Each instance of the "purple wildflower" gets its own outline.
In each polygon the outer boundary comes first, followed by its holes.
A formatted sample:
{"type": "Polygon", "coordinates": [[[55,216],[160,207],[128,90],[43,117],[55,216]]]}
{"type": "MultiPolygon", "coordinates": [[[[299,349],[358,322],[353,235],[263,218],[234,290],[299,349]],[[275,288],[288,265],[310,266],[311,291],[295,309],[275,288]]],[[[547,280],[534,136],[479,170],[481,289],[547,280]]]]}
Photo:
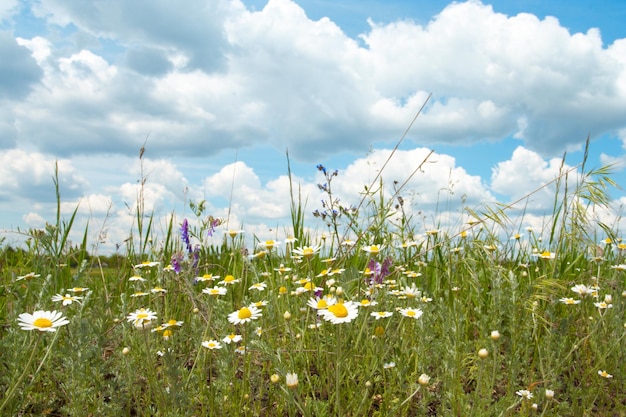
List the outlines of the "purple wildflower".
{"type": "Polygon", "coordinates": [[[171,263],[171,264],[174,270],[177,274],[182,270],[182,266],[181,264],[184,258],[183,254],[181,253],[177,253],[173,255],[172,254],[171,263]]]}
{"type": "Polygon", "coordinates": [[[370,260],[368,264],[368,269],[374,273],[365,279],[369,279],[369,285],[381,284],[386,276],[390,275],[390,268],[392,264],[392,260],[391,257],[386,257],[383,261],[382,265],[378,262],[373,259],[370,260]]]}
{"type": "Polygon", "coordinates": [[[182,242],[183,241],[185,243],[187,251],[191,254],[193,250],[190,240],[189,231],[189,227],[187,219],[184,219],[180,229],[182,242]]]}

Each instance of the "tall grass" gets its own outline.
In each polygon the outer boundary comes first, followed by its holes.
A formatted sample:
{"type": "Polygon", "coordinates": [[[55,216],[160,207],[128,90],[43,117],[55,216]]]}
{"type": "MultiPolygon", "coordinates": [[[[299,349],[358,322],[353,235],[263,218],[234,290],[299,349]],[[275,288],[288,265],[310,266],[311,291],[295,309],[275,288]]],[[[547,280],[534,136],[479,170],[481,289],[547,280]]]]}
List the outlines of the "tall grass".
{"type": "MultiPolygon", "coordinates": [[[[619,240],[620,230],[595,220],[593,209],[609,205],[610,168],[586,169],[586,159],[573,170],[563,170],[553,183],[554,203],[543,230],[524,230],[524,219],[509,215],[513,207],[523,213],[529,196],[509,205],[466,209],[471,223],[425,231],[401,197],[407,182],[388,185],[379,178],[366,185],[358,206],[342,207],[330,183],[342,180],[341,173],[324,169],[328,198],[311,225],[305,225],[306,202],[291,182],[291,225],[285,226],[296,242],[250,247],[239,230],[224,231],[220,244],[209,244],[208,233],[222,233],[219,220],[207,215],[204,202],[189,204],[195,218],[178,225],[173,212],[157,240],[153,214],[145,215],[141,189],[138,194],[136,218],[122,263],[100,267],[97,259],[66,245],[76,212],[66,221],[61,218],[57,173],[54,183],[59,204],[55,225],[32,233],[25,248],[2,247],[0,366],[0,414],[4,415],[315,416],[485,416],[528,415],[559,416],[610,416],[626,414],[624,337],[625,325],[624,244],[619,240]],[[17,315],[39,309],[61,310],[70,322],[53,334],[22,331],[17,324],[17,315]],[[349,322],[336,324],[323,320],[314,306],[320,300],[359,303],[357,316],[349,322]],[[254,303],[263,315],[243,324],[232,324],[227,317],[254,303]],[[51,301],[51,296],[84,286],[83,299],[64,307],[51,301]],[[144,307],[159,317],[136,327],[126,317],[144,307]],[[571,288],[583,283],[590,294],[576,294],[571,288]],[[305,256],[296,256],[292,248],[309,249],[305,256]],[[16,280],[32,271],[38,276],[16,280]]],[[[86,230],[80,248],[89,247],[86,230]]],[[[410,175],[419,175],[419,163],[410,175]]]]}

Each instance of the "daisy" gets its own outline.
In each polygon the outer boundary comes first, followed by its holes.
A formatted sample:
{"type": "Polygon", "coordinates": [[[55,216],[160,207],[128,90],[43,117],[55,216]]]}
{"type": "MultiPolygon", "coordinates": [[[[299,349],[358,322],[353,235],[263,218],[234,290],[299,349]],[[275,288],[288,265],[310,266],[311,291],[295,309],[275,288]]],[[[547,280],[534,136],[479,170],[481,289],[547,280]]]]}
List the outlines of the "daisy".
{"type": "Polygon", "coordinates": [[[231,285],[240,282],[240,279],[236,278],[232,275],[226,275],[223,280],[218,283],[218,284],[223,285],[231,285]]]}
{"type": "Polygon", "coordinates": [[[18,276],[16,279],[16,281],[24,280],[29,281],[35,278],[41,277],[40,276],[40,274],[36,274],[33,272],[31,272],[27,274],[22,276],[18,276]]]}
{"type": "Polygon", "coordinates": [[[290,235],[286,238],[285,238],[284,242],[287,244],[292,244],[298,241],[298,239],[290,235]]]}
{"type": "Polygon", "coordinates": [[[261,283],[256,283],[249,287],[249,290],[253,290],[261,291],[265,290],[267,288],[267,284],[264,282],[259,282],[261,283]]]}
{"type": "Polygon", "coordinates": [[[387,318],[391,316],[392,316],[393,313],[392,312],[382,311],[375,311],[377,312],[372,312],[370,315],[376,318],[376,320],[378,320],[382,318],[387,318]]]}
{"type": "Polygon", "coordinates": [[[264,247],[265,249],[270,250],[279,245],[281,243],[278,241],[271,240],[267,240],[265,241],[260,243],[260,246],[264,247]]]}
{"type": "Polygon", "coordinates": [[[620,264],[618,265],[614,265],[609,268],[614,269],[621,271],[625,271],[626,269],[626,264],[620,264]]]}
{"type": "Polygon", "coordinates": [[[613,375],[609,374],[606,370],[598,370],[598,375],[604,378],[610,379],[608,378],[613,378],[613,375]]]}
{"type": "Polygon", "coordinates": [[[253,302],[248,306],[251,307],[256,307],[260,309],[261,308],[268,305],[268,301],[264,300],[260,300],[262,301],[253,302]]]}
{"type": "Polygon", "coordinates": [[[306,259],[311,259],[314,255],[318,254],[321,248],[321,245],[317,245],[315,246],[311,246],[299,247],[292,250],[292,254],[294,254],[302,257],[306,259]]]}
{"type": "Polygon", "coordinates": [[[379,253],[384,247],[384,245],[379,246],[377,245],[369,245],[371,246],[367,246],[360,248],[364,251],[372,255],[375,255],[379,253]]]}
{"type": "Polygon", "coordinates": [[[262,311],[255,306],[251,305],[252,306],[244,307],[228,315],[228,321],[234,324],[240,324],[255,320],[262,316],[262,311]]]}
{"type": "Polygon", "coordinates": [[[420,298],[422,295],[422,291],[418,289],[415,285],[413,283],[411,287],[406,286],[402,289],[401,294],[408,298],[420,298]]]}
{"type": "Polygon", "coordinates": [[[578,284],[573,287],[570,289],[574,292],[582,296],[584,296],[593,293],[593,289],[586,286],[587,285],[582,284],[578,284]]]}
{"type": "Polygon", "coordinates": [[[73,288],[67,289],[67,291],[72,292],[76,294],[84,293],[85,292],[89,291],[89,288],[79,287],[75,287],[73,288]]]}
{"type": "Polygon", "coordinates": [[[48,311],[38,310],[31,314],[27,313],[23,313],[18,316],[18,321],[19,325],[22,330],[37,330],[43,332],[45,331],[50,332],[55,332],[58,327],[68,324],[69,320],[62,316],[62,313],[55,311],[48,311]]]}
{"type": "Polygon", "coordinates": [[[527,399],[529,400],[533,398],[533,394],[528,390],[520,390],[516,392],[517,395],[525,399],[527,399]]]}
{"type": "Polygon", "coordinates": [[[320,310],[327,309],[329,305],[336,303],[336,299],[334,297],[328,298],[324,297],[320,298],[319,297],[317,298],[311,298],[307,301],[307,305],[312,308],[316,310],[320,310]]]}
{"type": "Polygon", "coordinates": [[[347,323],[353,320],[357,317],[358,313],[358,304],[350,301],[344,302],[340,301],[336,303],[329,306],[325,309],[318,310],[318,315],[322,316],[323,320],[329,321],[334,324],[347,323]]]}
{"type": "Polygon", "coordinates": [[[245,346],[238,346],[235,350],[235,352],[242,355],[245,354],[246,350],[245,346]]]}
{"type": "Polygon", "coordinates": [[[396,365],[396,363],[394,362],[391,362],[383,364],[383,368],[386,369],[390,369],[395,367],[396,365]]]}
{"type": "Polygon", "coordinates": [[[279,266],[279,268],[274,268],[274,271],[279,272],[280,274],[284,273],[289,272],[293,269],[292,268],[286,267],[281,263],[279,266]]]}
{"type": "Polygon", "coordinates": [[[157,286],[153,288],[152,287],[151,292],[156,294],[157,293],[167,293],[167,290],[159,286],[157,286]]]}
{"type": "Polygon", "coordinates": [[[184,322],[182,321],[178,321],[174,319],[171,319],[167,322],[162,324],[161,327],[165,328],[174,327],[180,327],[182,326],[184,322]]]}
{"type": "Polygon", "coordinates": [[[285,377],[287,387],[290,388],[296,388],[299,382],[298,379],[298,375],[295,373],[287,373],[285,377]]]}
{"type": "Polygon", "coordinates": [[[158,266],[161,263],[157,261],[151,261],[153,262],[147,261],[145,261],[140,264],[134,266],[135,270],[136,269],[150,268],[158,266]]]}
{"type": "Polygon", "coordinates": [[[138,275],[134,275],[129,278],[129,281],[133,282],[136,281],[141,281],[139,282],[147,281],[144,278],[138,275]]]}
{"type": "Polygon", "coordinates": [[[344,239],[341,244],[342,246],[346,246],[351,247],[355,245],[356,243],[355,241],[348,239],[344,239]]]}
{"type": "Polygon", "coordinates": [[[218,284],[223,285],[232,285],[237,283],[242,280],[238,279],[240,278],[235,278],[234,276],[230,275],[226,275],[222,281],[218,282],[218,284]]]}
{"type": "Polygon", "coordinates": [[[222,348],[222,346],[218,341],[214,340],[209,340],[207,341],[203,341],[201,345],[209,350],[220,349],[222,348]]]}
{"type": "Polygon", "coordinates": [[[225,231],[224,230],[224,234],[228,234],[230,237],[234,239],[237,235],[244,233],[244,231],[242,230],[236,230],[230,229],[225,231]]]}
{"type": "Polygon", "coordinates": [[[241,335],[231,334],[222,339],[223,342],[227,344],[236,343],[240,342],[242,340],[242,336],[241,335]]]}
{"type": "Polygon", "coordinates": [[[365,307],[374,306],[378,304],[378,302],[376,301],[371,300],[367,299],[363,299],[357,304],[361,307],[365,307]]]}
{"type": "Polygon", "coordinates": [[[531,255],[542,259],[554,259],[556,255],[554,252],[546,251],[544,251],[541,253],[531,255]]]}
{"type": "Polygon", "coordinates": [[[224,287],[215,287],[211,288],[205,288],[202,290],[202,294],[203,293],[216,296],[220,295],[224,295],[227,293],[227,289],[224,287]]]}
{"type": "Polygon", "coordinates": [[[411,318],[416,319],[420,318],[422,316],[423,312],[423,311],[419,309],[409,308],[400,309],[399,311],[401,315],[411,318]]]}
{"type": "Polygon", "coordinates": [[[204,275],[195,277],[195,282],[204,282],[213,281],[214,279],[218,279],[221,277],[219,276],[214,276],[211,274],[202,274],[204,275]]]}
{"type": "Polygon", "coordinates": [[[150,294],[146,292],[136,292],[130,295],[130,297],[134,298],[139,297],[146,296],[150,294]]]}
{"type": "Polygon", "coordinates": [[[127,316],[127,321],[132,323],[136,328],[141,329],[147,329],[151,327],[152,321],[157,319],[157,314],[149,309],[141,308],[127,316]]]}
{"type": "Polygon", "coordinates": [[[605,309],[614,307],[613,306],[613,305],[604,301],[600,302],[595,302],[594,305],[595,306],[600,309],[605,309]]]}
{"type": "Polygon", "coordinates": [[[79,302],[82,298],[83,297],[75,296],[69,296],[71,295],[67,294],[64,296],[60,294],[55,294],[57,295],[52,296],[51,300],[54,302],[58,302],[62,301],[62,305],[71,305],[74,301],[79,302]]]}
{"type": "Polygon", "coordinates": [[[255,334],[259,337],[261,337],[263,333],[263,331],[262,327],[257,327],[255,331],[255,334]]]}
{"type": "Polygon", "coordinates": [[[573,305],[578,304],[582,301],[578,300],[576,300],[572,298],[563,297],[565,298],[560,298],[559,301],[567,305],[573,305]]]}

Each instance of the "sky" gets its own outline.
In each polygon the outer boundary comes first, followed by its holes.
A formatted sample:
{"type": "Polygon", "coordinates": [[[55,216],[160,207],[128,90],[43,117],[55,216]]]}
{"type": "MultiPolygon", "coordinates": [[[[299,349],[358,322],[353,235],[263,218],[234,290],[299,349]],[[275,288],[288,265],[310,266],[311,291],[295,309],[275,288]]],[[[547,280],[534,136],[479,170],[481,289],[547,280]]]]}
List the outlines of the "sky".
{"type": "MultiPolygon", "coordinates": [[[[227,219],[227,228],[243,228],[251,237],[279,239],[289,234],[290,196],[288,166],[306,204],[307,226],[324,230],[324,224],[311,215],[325,197],[317,185],[324,182],[318,163],[339,174],[332,181],[333,193],[346,206],[359,204],[363,189],[381,175],[388,198],[395,182],[406,185],[400,192],[419,225],[418,230],[463,223],[463,209],[516,201],[554,179],[566,154],[565,168],[580,164],[586,139],[590,138],[588,168],[613,164],[613,177],[619,186],[626,186],[626,3],[622,1],[522,1],[506,0],[457,2],[410,0],[189,0],[183,8],[169,1],[0,0],[0,234],[8,244],[20,244],[26,230],[55,222],[56,202],[53,175],[57,165],[63,217],[67,219],[78,206],[72,241],[80,241],[87,224],[94,250],[110,254],[129,236],[141,183],[146,208],[161,228],[174,212],[176,224],[193,215],[187,204],[207,200],[207,214],[227,219]]],[[[511,228],[541,227],[552,207],[551,189],[547,187],[511,209],[511,216],[525,213],[511,228]]],[[[611,190],[612,207],[602,212],[602,221],[621,227],[622,189],[611,190]]]]}

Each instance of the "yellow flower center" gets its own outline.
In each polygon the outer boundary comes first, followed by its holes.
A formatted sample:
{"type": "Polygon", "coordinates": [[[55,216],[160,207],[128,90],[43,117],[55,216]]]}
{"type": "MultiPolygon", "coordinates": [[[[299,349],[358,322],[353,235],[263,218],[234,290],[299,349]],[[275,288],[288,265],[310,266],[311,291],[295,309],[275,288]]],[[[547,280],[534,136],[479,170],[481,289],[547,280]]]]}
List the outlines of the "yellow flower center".
{"type": "Polygon", "coordinates": [[[312,282],[308,282],[303,286],[308,290],[312,290],[314,287],[312,282]]]}
{"type": "Polygon", "coordinates": [[[172,326],[177,325],[177,321],[173,319],[170,319],[168,322],[169,325],[172,326]]]}
{"type": "Polygon", "coordinates": [[[363,275],[369,275],[373,272],[369,269],[371,268],[366,267],[363,273],[365,274],[363,275]]]}
{"type": "Polygon", "coordinates": [[[328,307],[328,306],[327,302],[323,299],[320,299],[317,303],[317,308],[320,309],[324,309],[328,307]]]}
{"type": "Polygon", "coordinates": [[[36,318],[38,319],[34,320],[33,325],[39,328],[47,328],[52,327],[52,321],[46,318],[36,318]]]}
{"type": "Polygon", "coordinates": [[[368,305],[370,304],[370,300],[364,299],[361,302],[362,305],[368,305]]]}
{"type": "Polygon", "coordinates": [[[411,310],[407,311],[406,314],[407,316],[412,317],[416,315],[415,311],[411,310]]]}
{"type": "Polygon", "coordinates": [[[265,241],[265,247],[268,249],[272,249],[275,244],[276,243],[272,240],[269,240],[265,241]]]}
{"type": "Polygon", "coordinates": [[[163,338],[167,339],[167,338],[171,337],[173,333],[171,329],[166,329],[163,333],[163,338]]]}
{"type": "Polygon", "coordinates": [[[232,275],[227,275],[224,279],[225,282],[231,282],[235,280],[234,276],[232,275]]]}
{"type": "Polygon", "coordinates": [[[136,315],[136,317],[137,321],[144,319],[148,317],[148,314],[144,313],[140,313],[136,315]]]}
{"type": "Polygon", "coordinates": [[[238,313],[238,318],[244,320],[242,319],[247,319],[251,317],[252,315],[252,314],[249,308],[245,307],[244,307],[240,309],[238,313]]]}
{"type": "Polygon", "coordinates": [[[279,289],[279,294],[287,294],[287,288],[283,286],[282,285],[279,289]]]}
{"type": "Polygon", "coordinates": [[[342,318],[347,316],[348,315],[348,311],[344,305],[344,304],[339,302],[328,307],[328,311],[332,313],[337,317],[342,318]]]}
{"type": "Polygon", "coordinates": [[[304,257],[309,258],[313,256],[314,252],[314,251],[312,248],[308,247],[306,248],[304,248],[302,252],[304,257]]]}
{"type": "Polygon", "coordinates": [[[204,279],[211,280],[212,278],[212,274],[204,274],[203,277],[204,279]]]}
{"type": "Polygon", "coordinates": [[[384,327],[380,326],[377,326],[374,331],[375,336],[380,337],[384,335],[385,331],[384,327]]]}
{"type": "Polygon", "coordinates": [[[373,253],[378,253],[379,251],[379,247],[375,245],[372,245],[370,248],[370,252],[373,253]]]}
{"type": "Polygon", "coordinates": [[[229,230],[229,232],[228,232],[231,238],[234,238],[238,233],[237,231],[233,230],[229,230]]]}

